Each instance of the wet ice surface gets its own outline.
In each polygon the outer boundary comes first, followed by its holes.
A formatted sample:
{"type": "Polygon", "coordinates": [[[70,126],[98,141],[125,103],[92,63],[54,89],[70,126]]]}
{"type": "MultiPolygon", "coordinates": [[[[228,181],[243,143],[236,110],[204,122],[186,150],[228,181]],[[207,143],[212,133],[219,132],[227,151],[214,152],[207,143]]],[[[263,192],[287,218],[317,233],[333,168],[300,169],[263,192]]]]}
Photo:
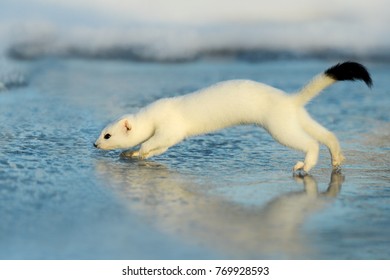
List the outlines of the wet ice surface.
{"type": "Polygon", "coordinates": [[[215,258],[322,259],[388,259],[390,235],[390,156],[389,94],[388,85],[389,65],[367,64],[373,75],[374,89],[370,91],[360,84],[340,83],[327,90],[309,105],[308,109],[315,118],[338,135],[347,158],[341,174],[332,174],[329,157],[325,148],[321,150],[319,165],[305,179],[293,178],[291,168],[303,155],[277,144],[263,131],[253,126],[237,127],[186,140],[162,155],[145,161],[119,159],[119,151],[107,152],[95,150],[92,144],[103,126],[122,114],[135,111],[158,98],[186,93],[222,80],[237,78],[246,78],[264,82],[288,91],[295,91],[314,75],[334,63],[327,61],[284,61],[249,64],[234,62],[203,62],[179,64],[146,64],[94,61],[48,61],[25,62],[16,66],[25,72],[30,84],[26,86],[0,92],[0,259],[211,259],[215,258]]]}

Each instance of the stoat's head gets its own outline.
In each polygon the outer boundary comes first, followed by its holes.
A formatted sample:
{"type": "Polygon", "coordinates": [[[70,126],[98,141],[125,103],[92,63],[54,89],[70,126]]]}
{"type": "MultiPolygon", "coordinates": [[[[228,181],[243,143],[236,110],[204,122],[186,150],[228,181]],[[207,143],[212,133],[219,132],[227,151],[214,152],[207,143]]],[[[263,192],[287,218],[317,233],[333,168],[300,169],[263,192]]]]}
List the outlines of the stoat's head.
{"type": "Polygon", "coordinates": [[[134,126],[135,122],[133,116],[126,116],[106,126],[102,131],[99,137],[94,144],[95,147],[101,149],[105,150],[122,149],[130,148],[139,144],[141,142],[137,139],[134,126]]]}

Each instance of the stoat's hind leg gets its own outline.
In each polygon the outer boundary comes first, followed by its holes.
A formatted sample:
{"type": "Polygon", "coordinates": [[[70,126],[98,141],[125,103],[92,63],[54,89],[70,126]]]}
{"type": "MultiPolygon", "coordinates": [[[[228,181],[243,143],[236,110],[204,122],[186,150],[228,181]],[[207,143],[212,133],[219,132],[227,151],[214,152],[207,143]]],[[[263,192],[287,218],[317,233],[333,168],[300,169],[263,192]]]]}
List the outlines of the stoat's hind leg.
{"type": "Polygon", "coordinates": [[[294,173],[295,172],[300,170],[307,174],[316,164],[318,159],[319,149],[319,143],[302,129],[297,121],[292,118],[288,121],[284,122],[285,125],[281,126],[281,125],[270,126],[268,129],[271,135],[280,143],[288,147],[305,152],[306,153],[305,157],[304,162],[299,161],[293,168],[294,173]]]}
{"type": "Polygon", "coordinates": [[[304,141],[308,144],[304,145],[300,145],[292,146],[290,142],[290,144],[286,144],[295,149],[301,150],[305,152],[306,153],[304,162],[298,161],[294,167],[293,168],[293,172],[302,171],[305,173],[303,174],[307,173],[317,164],[319,152],[319,144],[314,140],[309,139],[311,140],[307,141],[304,141]]]}
{"type": "Polygon", "coordinates": [[[310,117],[306,111],[302,110],[299,115],[299,118],[303,129],[312,137],[322,144],[326,145],[331,155],[331,162],[334,169],[339,169],[341,164],[345,159],[341,151],[340,145],[338,140],[334,134],[318,123],[310,117]]]}

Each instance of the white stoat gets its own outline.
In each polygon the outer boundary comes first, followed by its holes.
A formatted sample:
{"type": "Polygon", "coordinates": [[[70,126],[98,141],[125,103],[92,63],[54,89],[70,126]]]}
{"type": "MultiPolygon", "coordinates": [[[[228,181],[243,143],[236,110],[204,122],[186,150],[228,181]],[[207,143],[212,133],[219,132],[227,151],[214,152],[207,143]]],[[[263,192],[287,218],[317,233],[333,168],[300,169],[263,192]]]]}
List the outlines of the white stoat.
{"type": "Polygon", "coordinates": [[[248,80],[232,80],[218,83],[207,88],[182,96],[161,99],[142,109],[136,114],[126,115],[104,128],[94,146],[103,150],[118,149],[127,149],[141,144],[140,150],[127,152],[128,156],[144,159],[164,153],[170,147],[189,137],[206,133],[232,126],[244,124],[254,124],[265,128],[275,140],[284,145],[307,153],[303,162],[297,162],[293,168],[294,171],[300,170],[307,172],[317,164],[319,149],[319,143],[326,145],[330,151],[333,167],[338,168],[344,159],[341,152],[339,143],[335,135],[312,119],[303,106],[317,95],[320,91],[338,81],[345,80],[363,80],[369,87],[373,84],[370,75],[363,65],[353,62],[344,62],[328,69],[323,73],[318,75],[297,93],[289,95],[280,90],[264,84],[248,80]]]}

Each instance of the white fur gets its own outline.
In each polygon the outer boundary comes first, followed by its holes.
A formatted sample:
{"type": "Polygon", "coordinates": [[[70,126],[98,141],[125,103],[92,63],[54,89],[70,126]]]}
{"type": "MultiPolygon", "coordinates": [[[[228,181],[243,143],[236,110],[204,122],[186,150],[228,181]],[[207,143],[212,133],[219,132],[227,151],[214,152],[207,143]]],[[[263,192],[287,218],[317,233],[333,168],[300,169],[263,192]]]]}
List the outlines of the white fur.
{"type": "Polygon", "coordinates": [[[333,166],[338,167],[344,159],[341,153],[338,140],[334,135],[311,118],[303,106],[323,89],[335,82],[335,80],[322,73],[316,77],[299,92],[289,96],[280,90],[264,84],[247,80],[233,80],[220,83],[193,93],[177,97],[161,99],[140,110],[137,114],[124,116],[105,128],[94,145],[101,149],[127,149],[142,143],[139,151],[129,151],[125,155],[145,159],[162,153],[185,138],[210,132],[232,126],[244,124],[255,124],[265,128],[275,140],[286,146],[305,152],[306,156],[304,162],[298,162],[293,169],[307,172],[316,165],[319,151],[319,143],[326,145],[331,153],[333,166]],[[108,133],[112,137],[108,139],[104,138],[108,133]]]}

